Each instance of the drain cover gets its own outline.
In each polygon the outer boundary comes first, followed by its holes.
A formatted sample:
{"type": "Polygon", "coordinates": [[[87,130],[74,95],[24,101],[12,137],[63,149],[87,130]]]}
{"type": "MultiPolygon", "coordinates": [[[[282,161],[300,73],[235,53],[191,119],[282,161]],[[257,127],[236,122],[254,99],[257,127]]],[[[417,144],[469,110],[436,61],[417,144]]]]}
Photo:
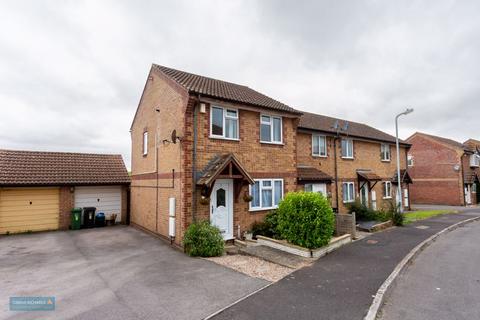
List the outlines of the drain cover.
{"type": "Polygon", "coordinates": [[[415,228],[424,230],[430,228],[429,226],[421,225],[419,226],[418,226],[415,228]]]}

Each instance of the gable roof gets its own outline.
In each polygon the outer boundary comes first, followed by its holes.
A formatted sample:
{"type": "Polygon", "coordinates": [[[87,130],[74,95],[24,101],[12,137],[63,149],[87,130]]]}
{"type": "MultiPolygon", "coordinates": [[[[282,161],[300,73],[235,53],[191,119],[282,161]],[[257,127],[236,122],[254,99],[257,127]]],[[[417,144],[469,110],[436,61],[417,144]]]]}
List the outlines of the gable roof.
{"type": "MultiPolygon", "coordinates": [[[[386,142],[395,143],[396,141],[395,137],[365,124],[316,114],[307,112],[303,112],[298,127],[301,128],[336,134],[336,131],[333,127],[338,120],[339,127],[343,128],[348,121],[348,130],[346,132],[341,132],[342,135],[369,139],[386,142]]],[[[400,139],[399,142],[404,145],[408,145],[408,143],[400,139]]]]}
{"type": "Polygon", "coordinates": [[[0,150],[0,185],[8,186],[33,185],[89,185],[112,184],[126,184],[130,183],[130,178],[121,155],[97,154],[54,152],[23,151],[11,150],[0,150]]]}
{"type": "Polygon", "coordinates": [[[469,139],[463,143],[464,148],[469,151],[474,152],[478,150],[476,149],[480,149],[480,141],[475,139],[469,139]]]}
{"type": "Polygon", "coordinates": [[[266,108],[279,111],[283,111],[297,114],[301,114],[301,112],[250,88],[246,86],[215,79],[194,74],[178,70],[155,64],[153,64],[152,68],[154,68],[184,88],[190,93],[195,94],[199,94],[210,97],[215,98],[266,108]]]}
{"type": "Polygon", "coordinates": [[[441,143],[455,148],[459,148],[464,149],[464,144],[463,144],[452,139],[442,137],[424,133],[420,132],[417,132],[415,133],[406,140],[408,141],[414,137],[414,136],[418,135],[427,137],[441,143]]]}
{"type": "Polygon", "coordinates": [[[211,187],[216,179],[229,164],[233,164],[240,173],[243,179],[250,184],[254,184],[254,180],[238,160],[233,153],[229,153],[222,155],[217,155],[212,158],[204,169],[199,174],[196,184],[211,187]]]}

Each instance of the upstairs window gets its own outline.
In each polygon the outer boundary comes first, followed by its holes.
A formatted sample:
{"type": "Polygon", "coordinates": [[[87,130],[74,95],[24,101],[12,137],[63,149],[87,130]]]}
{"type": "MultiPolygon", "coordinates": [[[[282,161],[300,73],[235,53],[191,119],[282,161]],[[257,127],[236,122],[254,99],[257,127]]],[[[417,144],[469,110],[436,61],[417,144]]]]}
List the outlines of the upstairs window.
{"type": "Polygon", "coordinates": [[[390,161],[391,159],[390,145],[388,144],[381,144],[381,161],[390,161]]]}
{"type": "Polygon", "coordinates": [[[470,167],[479,167],[480,165],[480,156],[477,154],[472,154],[470,157],[470,167]]]}
{"type": "Polygon", "coordinates": [[[211,111],[210,132],[212,137],[218,138],[229,139],[237,140],[239,136],[238,133],[238,110],[219,107],[217,106],[212,106],[211,111]]]}
{"type": "Polygon", "coordinates": [[[261,179],[255,180],[255,184],[250,187],[250,193],[253,199],[250,203],[250,211],[272,209],[277,208],[279,203],[283,197],[283,179],[261,179]]]}
{"type": "Polygon", "coordinates": [[[143,154],[145,157],[148,153],[148,133],[146,130],[143,134],[143,144],[142,146],[143,154]]]}
{"type": "Polygon", "coordinates": [[[392,198],[392,185],[390,181],[387,181],[383,183],[383,191],[384,199],[388,199],[392,198]]]}
{"type": "Polygon", "coordinates": [[[280,117],[264,115],[261,115],[260,126],[261,124],[260,133],[260,141],[266,143],[271,143],[282,144],[282,118],[280,117]]]}
{"type": "Polygon", "coordinates": [[[353,141],[354,140],[345,138],[341,140],[341,154],[342,158],[353,159],[353,141]]]}
{"type": "Polygon", "coordinates": [[[315,156],[326,157],[327,155],[327,149],[326,136],[320,135],[312,135],[312,155],[315,156]]]}
{"type": "Polygon", "coordinates": [[[414,166],[414,157],[411,155],[407,155],[407,165],[410,167],[414,166]]]}

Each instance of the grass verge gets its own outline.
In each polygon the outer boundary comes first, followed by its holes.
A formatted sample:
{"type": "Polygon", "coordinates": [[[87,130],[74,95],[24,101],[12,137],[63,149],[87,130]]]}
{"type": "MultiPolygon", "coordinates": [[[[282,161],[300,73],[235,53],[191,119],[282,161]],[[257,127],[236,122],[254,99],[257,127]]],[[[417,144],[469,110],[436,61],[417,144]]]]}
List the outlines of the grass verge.
{"type": "Polygon", "coordinates": [[[438,215],[455,213],[458,211],[446,210],[425,210],[423,211],[417,211],[405,213],[405,218],[404,223],[407,224],[411,223],[415,221],[422,220],[438,215]]]}

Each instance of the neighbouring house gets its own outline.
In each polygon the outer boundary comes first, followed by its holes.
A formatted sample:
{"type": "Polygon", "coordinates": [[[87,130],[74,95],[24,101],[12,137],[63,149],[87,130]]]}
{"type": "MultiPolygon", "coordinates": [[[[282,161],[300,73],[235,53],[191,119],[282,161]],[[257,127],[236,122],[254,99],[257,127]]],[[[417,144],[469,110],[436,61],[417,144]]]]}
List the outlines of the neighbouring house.
{"type": "MultiPolygon", "coordinates": [[[[348,212],[347,205],[359,199],[362,204],[374,209],[388,209],[391,203],[395,203],[398,184],[396,158],[395,137],[367,125],[360,123],[333,118],[321,115],[304,112],[299,123],[297,133],[297,144],[298,190],[323,192],[331,198],[332,207],[341,213],[348,212]]],[[[400,148],[401,180],[403,203],[406,208],[410,208],[409,191],[410,177],[406,169],[407,154],[410,144],[400,140],[400,148]]]]}
{"type": "Polygon", "coordinates": [[[130,179],[121,155],[28,151],[6,150],[0,150],[0,234],[63,229],[68,229],[70,224],[70,212],[73,207],[95,207],[106,214],[117,214],[117,222],[126,222],[128,206],[127,202],[130,179]]]}
{"type": "Polygon", "coordinates": [[[480,160],[479,150],[480,146],[480,141],[471,139],[461,143],[450,139],[423,133],[417,132],[406,140],[413,145],[408,154],[408,165],[410,174],[414,183],[411,189],[411,201],[416,204],[431,204],[464,206],[465,205],[477,204],[480,200],[479,168],[480,160]]]}
{"type": "MultiPolygon", "coordinates": [[[[274,209],[287,192],[302,190],[330,193],[335,200],[337,194],[344,194],[345,200],[332,201],[342,214],[346,212],[345,204],[363,195],[365,205],[381,208],[383,201],[379,197],[395,198],[395,186],[393,137],[365,125],[351,123],[341,134],[331,128],[337,120],[299,111],[245,86],[201,76],[153,64],[151,68],[131,126],[132,152],[131,225],[163,237],[180,247],[187,227],[195,220],[207,219],[220,228],[225,240],[241,237],[257,221],[262,221],[267,213],[274,209]],[[327,154],[317,151],[317,145],[322,143],[312,139],[323,134],[327,137],[327,154]],[[338,157],[334,158],[332,143],[338,143],[338,157]],[[338,171],[334,171],[336,160],[338,171]]],[[[409,181],[406,169],[406,149],[410,146],[402,141],[402,181],[406,189],[409,181]]],[[[339,126],[345,126],[346,121],[339,121],[339,126]]]]}

